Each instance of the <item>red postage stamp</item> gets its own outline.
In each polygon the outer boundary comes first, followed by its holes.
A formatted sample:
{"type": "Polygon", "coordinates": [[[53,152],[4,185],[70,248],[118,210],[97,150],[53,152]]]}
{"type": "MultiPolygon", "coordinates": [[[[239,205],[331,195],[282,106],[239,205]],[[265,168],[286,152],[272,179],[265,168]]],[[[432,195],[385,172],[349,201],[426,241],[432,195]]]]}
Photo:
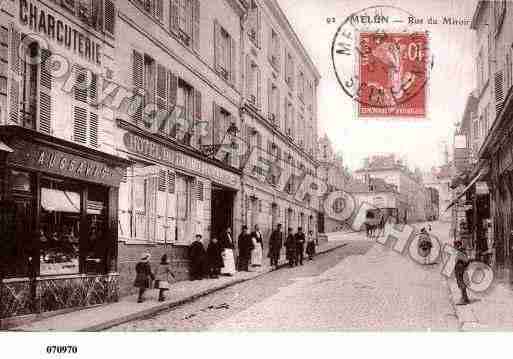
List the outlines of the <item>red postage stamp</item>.
{"type": "Polygon", "coordinates": [[[428,37],[426,33],[389,33],[371,32],[359,34],[359,60],[357,64],[359,72],[358,117],[363,118],[422,118],[426,116],[428,69],[428,37]]]}

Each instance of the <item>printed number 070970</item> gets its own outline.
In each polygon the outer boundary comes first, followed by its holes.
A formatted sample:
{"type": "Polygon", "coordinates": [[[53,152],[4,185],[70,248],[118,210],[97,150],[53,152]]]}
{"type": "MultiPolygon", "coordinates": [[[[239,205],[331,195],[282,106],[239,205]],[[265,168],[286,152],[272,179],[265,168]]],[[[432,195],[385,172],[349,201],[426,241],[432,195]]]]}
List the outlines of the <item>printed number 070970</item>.
{"type": "Polygon", "coordinates": [[[50,345],[46,347],[46,352],[49,354],[75,354],[79,351],[78,350],[77,346],[69,345],[58,346],[56,345],[50,345]]]}

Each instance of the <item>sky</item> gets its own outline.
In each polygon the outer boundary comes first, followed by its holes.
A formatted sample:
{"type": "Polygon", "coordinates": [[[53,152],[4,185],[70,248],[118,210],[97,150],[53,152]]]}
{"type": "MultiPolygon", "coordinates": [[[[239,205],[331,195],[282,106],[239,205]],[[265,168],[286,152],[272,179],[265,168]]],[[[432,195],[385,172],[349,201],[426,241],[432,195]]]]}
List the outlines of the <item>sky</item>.
{"type": "Polygon", "coordinates": [[[421,25],[422,29],[430,32],[430,47],[434,56],[434,64],[429,81],[428,115],[426,120],[418,121],[392,120],[382,121],[357,119],[354,113],[352,99],[345,94],[336,79],[331,58],[331,44],[338,27],[347,16],[357,11],[373,5],[389,5],[399,7],[426,21],[429,16],[435,17],[450,16],[471,21],[478,0],[427,0],[423,1],[405,0],[387,0],[378,2],[369,0],[352,1],[348,0],[277,0],[316,66],[322,76],[318,89],[318,117],[319,137],[327,133],[334,146],[336,152],[342,152],[345,164],[352,170],[360,168],[363,160],[367,155],[394,153],[405,159],[411,168],[418,167],[425,171],[443,163],[443,142],[451,143],[455,124],[461,120],[467,96],[475,87],[475,58],[476,54],[475,33],[469,26],[440,24],[433,25],[425,24],[421,25]],[[327,23],[326,19],[335,17],[335,24],[327,23]]]}

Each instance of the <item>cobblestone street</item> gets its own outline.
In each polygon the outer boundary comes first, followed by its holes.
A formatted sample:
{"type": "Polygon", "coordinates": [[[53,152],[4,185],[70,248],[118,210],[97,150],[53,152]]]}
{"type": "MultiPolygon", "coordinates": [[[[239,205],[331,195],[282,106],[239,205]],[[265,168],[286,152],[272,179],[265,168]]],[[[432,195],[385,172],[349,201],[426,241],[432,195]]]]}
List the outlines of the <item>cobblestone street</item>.
{"type": "MultiPolygon", "coordinates": [[[[286,268],[218,292],[173,310],[148,319],[128,323],[112,328],[113,331],[148,330],[281,330],[373,330],[457,330],[457,321],[450,303],[446,282],[439,272],[438,266],[421,266],[384,247],[365,240],[362,234],[360,240],[351,240],[346,246],[316,258],[314,262],[308,262],[302,267],[286,268]]],[[[445,226],[435,225],[433,230],[444,230],[445,226]]]]}

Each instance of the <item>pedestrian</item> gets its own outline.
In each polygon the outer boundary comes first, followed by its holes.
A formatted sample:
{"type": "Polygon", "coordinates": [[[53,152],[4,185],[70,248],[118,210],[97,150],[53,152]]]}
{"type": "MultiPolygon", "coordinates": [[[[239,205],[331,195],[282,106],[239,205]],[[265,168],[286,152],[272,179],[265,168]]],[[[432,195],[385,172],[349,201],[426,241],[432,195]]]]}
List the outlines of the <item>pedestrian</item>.
{"type": "Polygon", "coordinates": [[[313,260],[313,258],[315,254],[315,249],[316,245],[312,230],[311,229],[308,233],[307,241],[306,252],[309,258],[309,260],[313,260]]]}
{"type": "Polygon", "coordinates": [[[239,259],[239,270],[244,271],[249,271],[249,264],[251,257],[251,252],[254,248],[253,241],[252,243],[252,238],[246,225],[242,226],[242,233],[238,236],[239,259]]]}
{"type": "Polygon", "coordinates": [[[302,230],[302,227],[298,227],[298,231],[295,235],[295,239],[297,247],[296,254],[296,265],[298,264],[303,265],[303,264],[305,245],[306,240],[305,235],[302,230]]]}
{"type": "Polygon", "coordinates": [[[428,230],[431,231],[432,229],[431,223],[429,223],[428,226],[428,230]]]}
{"type": "Polygon", "coordinates": [[[464,248],[461,240],[457,240],[453,243],[455,248],[458,252],[455,265],[455,274],[457,285],[461,292],[461,298],[457,305],[465,305],[470,303],[470,300],[468,296],[466,284],[464,278],[465,272],[468,265],[469,261],[465,253],[465,249],[464,248]]]}
{"type": "Polygon", "coordinates": [[[218,278],[219,275],[223,266],[222,249],[216,237],[213,237],[210,241],[207,250],[207,254],[208,270],[210,278],[218,278]]]}
{"type": "Polygon", "coordinates": [[[198,280],[203,279],[204,273],[206,256],[206,252],[204,246],[202,242],[202,238],[201,234],[196,234],[195,239],[189,247],[190,271],[190,276],[191,280],[198,280]]]}
{"type": "Polygon", "coordinates": [[[142,303],[144,300],[144,294],[147,288],[151,288],[153,280],[156,278],[151,270],[151,267],[149,262],[151,255],[148,251],[142,254],[139,262],[137,263],[135,268],[136,272],[136,277],[134,283],[135,287],[139,288],[138,297],[138,303],[142,303]]]}
{"type": "Polygon", "coordinates": [[[171,270],[170,265],[167,254],[164,254],[161,258],[161,260],[156,272],[155,288],[159,290],[159,294],[158,301],[165,301],[165,292],[170,289],[170,285],[171,277],[175,279],[175,277],[171,270]]]}
{"type": "Polygon", "coordinates": [[[292,229],[290,226],[288,229],[288,233],[287,237],[285,241],[286,253],[286,257],[289,263],[289,266],[292,267],[296,265],[296,255],[297,245],[296,243],[294,234],[292,233],[292,229]]]}
{"type": "Polygon", "coordinates": [[[257,223],[256,225],[255,223],[254,230],[251,234],[252,239],[254,248],[251,253],[251,262],[252,266],[256,266],[258,267],[262,265],[263,249],[263,240],[261,232],[257,223]]]}
{"type": "Polygon", "coordinates": [[[277,224],[276,229],[272,233],[269,240],[269,251],[268,256],[270,259],[270,264],[273,270],[278,268],[279,261],[281,249],[283,244],[283,239],[282,226],[281,224],[277,224]]]}
{"type": "Polygon", "coordinates": [[[222,275],[232,276],[236,272],[234,254],[234,243],[232,239],[231,230],[229,226],[223,233],[219,242],[220,247],[222,252],[222,256],[223,264],[221,271],[222,275]]]}

